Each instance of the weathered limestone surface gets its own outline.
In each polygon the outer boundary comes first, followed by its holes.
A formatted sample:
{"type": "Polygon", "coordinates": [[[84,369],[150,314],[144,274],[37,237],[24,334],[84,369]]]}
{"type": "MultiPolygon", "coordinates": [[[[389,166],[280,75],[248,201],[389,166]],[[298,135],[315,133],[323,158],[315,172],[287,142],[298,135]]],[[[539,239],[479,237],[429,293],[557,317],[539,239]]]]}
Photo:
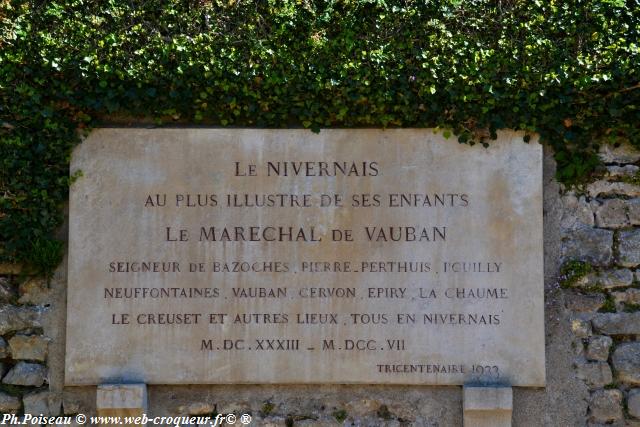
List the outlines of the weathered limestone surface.
{"type": "Polygon", "coordinates": [[[629,413],[632,417],[640,418],[640,389],[633,389],[628,392],[627,405],[629,413]]]}
{"type": "Polygon", "coordinates": [[[619,199],[606,199],[601,205],[597,207],[595,212],[596,224],[599,227],[614,228],[621,228],[629,225],[629,219],[627,214],[628,208],[626,201],[619,199]]]}
{"type": "Polygon", "coordinates": [[[511,427],[512,423],[513,397],[513,393],[511,387],[464,387],[463,407],[464,427],[511,427]]]}
{"type": "Polygon", "coordinates": [[[9,347],[7,343],[4,339],[0,337],[0,359],[2,359],[6,358],[10,356],[10,352],[9,347]]]}
{"type": "Polygon", "coordinates": [[[97,392],[97,402],[96,404],[99,409],[138,409],[142,410],[146,409],[148,405],[147,400],[147,387],[143,384],[105,384],[99,386],[97,392]]]}
{"type": "Polygon", "coordinates": [[[3,383],[12,385],[41,387],[45,383],[46,379],[47,371],[45,366],[39,364],[24,362],[21,361],[14,366],[5,376],[2,381],[3,383]]]}
{"type": "Polygon", "coordinates": [[[633,226],[640,225],[640,198],[635,198],[627,202],[627,213],[629,220],[629,224],[633,226]]]}
{"type": "Polygon", "coordinates": [[[635,385],[640,385],[640,342],[632,342],[630,343],[625,343],[617,346],[612,355],[612,365],[616,372],[617,378],[620,381],[635,385]]]}
{"type": "Polygon", "coordinates": [[[633,165],[629,164],[624,166],[607,166],[607,177],[611,179],[619,178],[624,177],[629,177],[633,176],[640,171],[640,167],[633,165]]]}
{"type": "Polygon", "coordinates": [[[600,313],[594,316],[592,322],[595,330],[603,334],[612,335],[631,335],[640,334],[640,312],[633,313],[600,313]]]}
{"type": "Polygon", "coordinates": [[[605,362],[589,362],[585,363],[579,363],[576,367],[576,373],[577,377],[586,382],[587,385],[591,388],[600,388],[612,382],[613,378],[612,372],[610,366],[605,362]]]}
{"type": "Polygon", "coordinates": [[[0,277],[0,303],[4,303],[11,302],[16,298],[16,292],[9,279],[5,277],[0,277]]]}
{"type": "Polygon", "coordinates": [[[609,352],[613,342],[612,338],[607,336],[594,336],[589,339],[589,342],[586,351],[586,357],[591,360],[600,361],[607,361],[609,356],[609,352]]]}
{"type": "Polygon", "coordinates": [[[623,303],[632,304],[640,304],[640,289],[633,288],[629,288],[622,292],[612,292],[612,296],[617,304],[623,303]]]}
{"type": "MultiPolygon", "coordinates": [[[[148,403],[147,388],[145,384],[107,384],[98,386],[97,392],[96,405],[98,415],[116,417],[139,417],[148,412],[148,403]]],[[[133,424],[142,426],[145,424],[133,424]]]]}
{"type": "Polygon", "coordinates": [[[522,134],[505,132],[486,151],[463,145],[427,130],[325,130],[317,135],[304,130],[104,129],[95,131],[74,153],[72,169],[84,172],[71,188],[66,383],[75,385],[132,380],[151,384],[248,383],[339,383],[460,384],[473,381],[498,381],[518,386],[542,386],[545,382],[544,353],[542,235],[542,146],[522,141],[522,134]],[[105,297],[105,289],[131,288],[156,290],[177,285],[187,289],[215,288],[220,295],[208,298],[105,297]],[[447,239],[371,238],[368,227],[447,227],[447,239]],[[237,228],[250,226],[262,229],[283,226],[306,229],[308,240],[273,242],[258,230],[257,238],[237,238],[237,228]],[[308,207],[246,207],[244,196],[275,194],[310,196],[308,207]],[[288,263],[287,271],[276,273],[248,272],[223,274],[212,269],[212,262],[253,264],[271,260],[288,263]],[[156,260],[178,262],[182,270],[164,273],[125,271],[127,263],[156,260]],[[449,194],[444,206],[421,202],[419,206],[395,206],[396,194],[449,194]],[[334,286],[356,289],[355,298],[308,298],[298,292],[334,286]],[[320,159],[330,171],[332,162],[377,165],[367,174],[321,173],[320,159]],[[149,324],[148,313],[201,315],[200,323],[149,324]],[[379,263],[429,262],[429,268],[420,273],[380,271],[379,263]],[[313,272],[303,266],[308,261],[323,263],[349,262],[353,272],[313,272]],[[504,289],[505,298],[458,297],[457,289],[490,289],[504,289]],[[237,290],[285,288],[283,297],[238,297],[237,290]],[[460,262],[479,262],[495,271],[462,271],[460,262]],[[266,315],[280,320],[231,321],[239,315],[266,315]],[[319,325],[306,315],[336,315],[332,324],[319,325]],[[334,240],[334,230],[353,230],[353,241],[334,240]],[[337,195],[343,198],[342,207],[321,205],[337,195]],[[281,341],[295,341],[296,348],[280,352],[281,341]],[[288,163],[287,176],[268,165],[288,163]],[[220,231],[228,226],[235,238],[225,240],[220,231]],[[204,271],[188,272],[190,263],[203,265],[204,271]],[[417,321],[405,324],[404,313],[415,314],[417,321]],[[407,295],[391,294],[391,287],[403,287],[407,295]],[[459,366],[447,373],[434,365],[459,366]],[[431,372],[408,372],[419,364],[431,372]],[[228,201],[239,194],[242,207],[228,201]],[[390,348],[400,339],[403,350],[390,348]],[[215,227],[220,235],[213,239],[210,227],[215,227]],[[226,314],[224,322],[209,315],[226,314]],[[375,272],[366,266],[374,260],[375,272]],[[256,165],[254,177],[248,164],[256,165]]]}
{"type": "Polygon", "coordinates": [[[604,289],[611,289],[631,286],[635,276],[631,270],[624,268],[622,269],[606,270],[596,273],[591,273],[580,279],[576,285],[579,287],[585,288],[596,287],[604,289]]]}
{"type": "Polygon", "coordinates": [[[578,197],[575,193],[568,193],[563,197],[562,202],[563,204],[562,217],[560,221],[560,227],[564,230],[573,230],[585,227],[590,227],[595,225],[593,208],[590,203],[586,201],[585,196],[578,197]]]}
{"type": "Polygon", "coordinates": [[[617,182],[597,181],[588,185],[587,188],[588,193],[593,197],[606,196],[619,196],[636,197],[640,196],[640,185],[623,182],[617,182]]]}
{"type": "Polygon", "coordinates": [[[591,322],[590,320],[578,317],[571,317],[569,321],[571,332],[576,336],[580,338],[587,338],[593,334],[591,322]]]}
{"type": "Polygon", "coordinates": [[[24,408],[25,414],[40,415],[50,416],[59,414],[59,410],[50,407],[51,394],[47,391],[42,392],[38,392],[27,395],[23,398],[24,408]]]}
{"type": "Polygon", "coordinates": [[[640,152],[638,149],[627,143],[622,143],[618,145],[603,144],[599,149],[599,156],[604,163],[634,163],[640,160],[640,152]]]}
{"type": "Polygon", "coordinates": [[[604,390],[599,390],[592,393],[590,403],[590,417],[592,421],[603,423],[609,423],[621,420],[623,417],[622,401],[623,397],[621,390],[611,389],[606,389],[604,390]]]}
{"type": "Polygon", "coordinates": [[[19,287],[19,292],[20,296],[18,302],[21,304],[32,304],[34,305],[43,304],[50,300],[50,292],[45,279],[34,278],[22,282],[19,287]]]}
{"type": "Polygon", "coordinates": [[[620,260],[619,259],[620,264],[629,267],[634,267],[640,264],[640,229],[633,229],[635,230],[622,231],[620,234],[620,242],[619,246],[620,260]]]}
{"type": "Polygon", "coordinates": [[[1,392],[0,393],[0,413],[7,414],[16,414],[21,406],[21,400],[17,397],[1,392]]]}
{"type": "Polygon", "coordinates": [[[579,260],[588,262],[597,265],[605,265],[609,264],[612,258],[613,231],[601,229],[583,228],[572,232],[565,242],[562,247],[562,257],[566,260],[579,260]]]}
{"type": "Polygon", "coordinates": [[[598,310],[604,305],[605,301],[605,297],[602,295],[591,295],[571,294],[567,296],[566,303],[567,308],[575,312],[593,312],[598,310]]]}
{"type": "Polygon", "coordinates": [[[78,388],[73,388],[70,390],[64,390],[62,397],[62,410],[64,414],[69,414],[86,413],[95,408],[95,398],[92,393],[96,390],[84,390],[80,392],[77,392],[78,388]]]}
{"type": "Polygon", "coordinates": [[[32,328],[41,327],[40,318],[41,320],[42,310],[37,307],[18,307],[11,305],[0,305],[0,336],[10,332],[14,332],[32,328]]]}
{"type": "Polygon", "coordinates": [[[48,347],[48,339],[41,336],[32,336],[16,335],[9,340],[9,345],[12,357],[17,360],[26,360],[45,361],[46,359],[48,347]]]}

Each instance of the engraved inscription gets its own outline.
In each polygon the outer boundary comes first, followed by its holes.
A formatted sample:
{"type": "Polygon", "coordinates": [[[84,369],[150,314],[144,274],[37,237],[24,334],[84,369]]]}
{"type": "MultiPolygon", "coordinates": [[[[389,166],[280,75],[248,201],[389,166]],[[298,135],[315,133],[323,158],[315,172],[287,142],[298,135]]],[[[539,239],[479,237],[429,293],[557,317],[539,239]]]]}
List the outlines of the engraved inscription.
{"type": "Polygon", "coordinates": [[[324,130],[317,134],[302,130],[98,129],[74,152],[71,171],[82,170],[84,175],[71,187],[68,321],[66,379],[68,384],[92,384],[122,380],[164,384],[227,383],[364,383],[431,384],[502,383],[525,386],[544,386],[544,354],[542,277],[541,148],[536,142],[525,144],[520,133],[505,132],[487,149],[456,144],[433,130],[324,130]]]}

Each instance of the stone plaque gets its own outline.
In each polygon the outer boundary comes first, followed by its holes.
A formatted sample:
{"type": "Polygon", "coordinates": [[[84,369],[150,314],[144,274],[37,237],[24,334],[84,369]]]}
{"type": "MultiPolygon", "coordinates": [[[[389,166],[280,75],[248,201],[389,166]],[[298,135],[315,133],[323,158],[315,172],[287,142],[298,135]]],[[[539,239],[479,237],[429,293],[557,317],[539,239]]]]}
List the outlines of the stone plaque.
{"type": "Polygon", "coordinates": [[[75,385],[111,382],[139,382],[152,384],[259,383],[509,384],[516,386],[544,386],[545,380],[543,307],[542,148],[537,142],[525,143],[520,133],[504,132],[488,147],[462,145],[431,130],[324,130],[317,134],[302,130],[181,129],[102,129],[94,131],[73,153],[72,172],[83,171],[71,189],[66,384],[75,385]]]}

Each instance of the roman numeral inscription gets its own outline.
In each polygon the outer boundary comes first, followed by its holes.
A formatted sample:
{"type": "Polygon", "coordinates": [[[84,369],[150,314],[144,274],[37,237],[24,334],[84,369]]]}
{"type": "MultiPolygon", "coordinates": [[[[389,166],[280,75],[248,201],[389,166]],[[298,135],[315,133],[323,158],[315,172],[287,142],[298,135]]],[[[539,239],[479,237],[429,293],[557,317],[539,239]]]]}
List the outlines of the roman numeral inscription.
{"type": "Polygon", "coordinates": [[[502,132],[488,148],[460,144],[431,129],[359,130],[322,130],[319,134],[304,130],[196,129],[97,129],[73,152],[71,173],[82,170],[82,176],[71,186],[69,229],[69,273],[66,378],[68,385],[87,385],[123,381],[153,384],[326,383],[453,385],[480,383],[541,386],[545,385],[542,254],[542,150],[535,140],[525,144],[522,133],[502,132]]]}

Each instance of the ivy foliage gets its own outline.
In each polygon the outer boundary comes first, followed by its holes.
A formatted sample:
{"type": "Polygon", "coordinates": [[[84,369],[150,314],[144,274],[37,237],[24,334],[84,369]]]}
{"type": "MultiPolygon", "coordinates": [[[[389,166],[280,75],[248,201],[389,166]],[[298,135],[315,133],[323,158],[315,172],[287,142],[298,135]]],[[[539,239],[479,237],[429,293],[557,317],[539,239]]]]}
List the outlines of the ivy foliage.
{"type": "Polygon", "coordinates": [[[147,117],[157,122],[259,127],[438,127],[457,135],[461,142],[488,142],[501,127],[540,133],[542,141],[554,147],[561,180],[572,181],[586,177],[596,164],[594,141],[626,139],[640,146],[640,56],[639,52],[640,0],[213,0],[127,0],[0,0],[0,235],[2,260],[25,261],[48,269],[55,261],[53,232],[61,223],[61,209],[67,197],[69,152],[78,140],[78,129],[99,124],[107,117],[147,117]]]}

